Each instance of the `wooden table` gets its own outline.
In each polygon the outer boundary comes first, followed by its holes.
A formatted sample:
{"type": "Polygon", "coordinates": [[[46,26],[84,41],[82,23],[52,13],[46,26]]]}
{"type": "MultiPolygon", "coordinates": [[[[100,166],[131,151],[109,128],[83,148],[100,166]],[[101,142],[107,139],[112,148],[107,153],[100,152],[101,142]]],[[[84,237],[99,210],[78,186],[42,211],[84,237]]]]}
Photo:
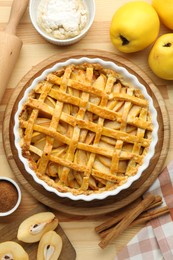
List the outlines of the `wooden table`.
{"type": "MultiPolygon", "coordinates": [[[[17,29],[17,36],[20,37],[23,42],[23,46],[17,63],[12,74],[3,99],[0,109],[0,130],[2,134],[3,119],[4,113],[10,97],[15,87],[20,80],[33,66],[55,54],[60,54],[67,51],[84,49],[97,49],[112,52],[130,60],[132,62],[141,68],[152,80],[158,88],[166,103],[170,119],[171,129],[172,131],[173,123],[173,82],[160,79],[153,74],[149,68],[147,61],[147,57],[150,50],[150,47],[140,52],[132,54],[126,54],[120,53],[115,49],[110,40],[109,33],[110,22],[114,11],[124,3],[129,2],[128,0],[106,0],[96,0],[96,14],[94,22],[89,32],[84,39],[74,45],[66,47],[61,47],[53,45],[47,42],[36,32],[31,23],[29,16],[28,9],[26,12],[17,29]]],[[[94,230],[95,226],[107,219],[111,214],[111,213],[96,217],[70,216],[64,213],[62,213],[60,208],[58,215],[61,225],[75,249],[77,254],[77,260],[83,260],[87,259],[94,260],[98,259],[103,260],[113,260],[116,254],[133,236],[142,227],[140,226],[129,229],[119,237],[116,241],[112,241],[108,247],[104,250],[99,248],[98,244],[100,240],[94,230]]],[[[11,216],[4,219],[0,220],[0,229],[14,221],[21,214],[25,213],[38,205],[38,201],[33,198],[19,183],[22,191],[22,203],[16,212],[11,216]]],[[[15,176],[10,167],[6,158],[2,141],[2,136],[1,134],[0,145],[0,162],[1,168],[0,175],[10,177],[16,180],[15,176]]],[[[2,30],[7,22],[9,17],[12,1],[13,0],[0,0],[0,29],[2,30]]],[[[165,165],[172,159],[173,145],[173,137],[170,140],[170,145],[165,165]]],[[[161,25],[160,35],[171,31],[161,25]]]]}

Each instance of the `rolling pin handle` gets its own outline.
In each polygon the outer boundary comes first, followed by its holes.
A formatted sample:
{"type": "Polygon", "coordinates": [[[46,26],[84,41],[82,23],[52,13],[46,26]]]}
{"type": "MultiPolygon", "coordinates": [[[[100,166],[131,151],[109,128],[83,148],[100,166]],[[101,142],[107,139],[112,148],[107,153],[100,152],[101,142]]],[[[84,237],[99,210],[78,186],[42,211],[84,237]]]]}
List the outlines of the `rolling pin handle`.
{"type": "Polygon", "coordinates": [[[9,20],[7,25],[5,29],[5,32],[10,34],[14,34],[15,36],[16,32],[16,29],[25,11],[27,7],[28,3],[29,0],[13,0],[13,1],[10,14],[9,20]]]}
{"type": "Polygon", "coordinates": [[[1,104],[2,100],[4,93],[17,60],[22,46],[22,42],[15,34],[17,26],[27,7],[28,1],[29,0],[14,0],[12,6],[9,20],[5,30],[1,32],[0,33],[1,34],[0,39],[0,80],[0,102],[1,104]]]}

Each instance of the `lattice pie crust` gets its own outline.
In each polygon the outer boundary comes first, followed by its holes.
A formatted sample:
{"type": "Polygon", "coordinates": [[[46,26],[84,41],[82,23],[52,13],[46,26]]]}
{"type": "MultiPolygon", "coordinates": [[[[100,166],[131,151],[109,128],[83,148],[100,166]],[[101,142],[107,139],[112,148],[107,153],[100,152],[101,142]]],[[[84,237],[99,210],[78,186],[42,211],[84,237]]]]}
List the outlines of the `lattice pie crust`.
{"type": "Polygon", "coordinates": [[[61,192],[65,192],[69,191],[75,195],[84,194],[100,193],[107,190],[112,190],[126,182],[129,177],[136,174],[140,165],[143,164],[143,160],[147,153],[151,142],[152,124],[148,102],[139,89],[127,84],[118,73],[110,69],[105,69],[101,65],[84,63],[80,65],[70,65],[47,75],[46,79],[38,83],[29,95],[28,99],[24,104],[19,117],[20,128],[21,145],[23,156],[27,158],[31,167],[38,177],[54,188],[61,192]]]}

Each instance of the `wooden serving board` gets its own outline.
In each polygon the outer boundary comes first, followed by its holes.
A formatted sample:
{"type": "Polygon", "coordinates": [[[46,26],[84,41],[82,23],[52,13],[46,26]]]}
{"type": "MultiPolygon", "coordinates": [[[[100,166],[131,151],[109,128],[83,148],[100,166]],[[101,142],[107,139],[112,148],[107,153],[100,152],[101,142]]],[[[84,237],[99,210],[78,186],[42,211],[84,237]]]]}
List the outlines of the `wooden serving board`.
{"type": "Polygon", "coordinates": [[[128,60],[124,59],[124,58],[113,53],[96,50],[81,50],[79,51],[73,51],[62,54],[55,55],[45,60],[34,67],[23,77],[15,89],[7,107],[5,113],[3,127],[3,140],[5,152],[10,165],[15,175],[31,195],[44,204],[52,208],[68,214],[90,216],[108,213],[124,207],[138,198],[149,188],[156,179],[160,173],[164,164],[167,154],[169,145],[170,131],[169,120],[168,115],[164,101],[159,91],[148,76],[138,67],[128,60]],[[17,107],[19,101],[22,97],[25,90],[31,83],[35,77],[39,76],[46,68],[51,67],[58,62],[64,61],[70,58],[79,58],[83,56],[84,53],[86,57],[94,58],[98,57],[104,60],[108,60],[125,67],[128,71],[137,76],[140,82],[146,87],[149,94],[152,98],[158,114],[159,132],[159,137],[154,157],[153,157],[149,166],[142,175],[142,177],[131,185],[129,189],[121,192],[118,195],[109,197],[103,200],[95,200],[91,202],[79,201],[73,201],[64,198],[60,198],[56,195],[47,191],[41,186],[35,183],[30,175],[27,174],[21,162],[19,161],[16,149],[14,145],[13,127],[14,125],[14,117],[17,107]]]}
{"type": "MultiPolygon", "coordinates": [[[[45,207],[45,206],[40,204],[39,206],[29,212],[25,215],[20,218],[20,217],[15,221],[6,225],[1,231],[0,242],[11,241],[19,243],[25,250],[28,254],[30,260],[35,260],[37,259],[36,255],[37,257],[38,242],[32,243],[26,243],[18,240],[17,238],[17,234],[19,226],[22,222],[22,221],[31,216],[34,214],[41,212],[49,211],[51,210],[45,207]]],[[[74,248],[63,230],[60,225],[59,223],[58,226],[55,230],[61,237],[62,239],[63,245],[61,253],[59,257],[59,260],[75,260],[76,258],[76,252],[74,248]]]]}

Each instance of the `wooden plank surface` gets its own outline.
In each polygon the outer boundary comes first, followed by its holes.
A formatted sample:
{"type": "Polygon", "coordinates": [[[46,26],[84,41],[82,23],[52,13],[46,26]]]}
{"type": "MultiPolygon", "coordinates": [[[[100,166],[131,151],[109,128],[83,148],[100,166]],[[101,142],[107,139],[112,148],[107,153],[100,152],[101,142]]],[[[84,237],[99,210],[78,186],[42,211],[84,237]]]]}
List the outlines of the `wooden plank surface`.
{"type": "MultiPolygon", "coordinates": [[[[17,36],[20,37],[23,42],[23,46],[20,55],[10,79],[0,108],[0,129],[2,134],[2,125],[5,111],[10,97],[18,83],[24,76],[24,75],[42,61],[49,58],[50,56],[64,53],[68,51],[73,51],[85,49],[96,49],[115,53],[129,60],[145,72],[158,89],[166,103],[172,132],[173,122],[173,82],[160,79],[153,74],[149,68],[147,59],[151,46],[141,52],[133,54],[124,54],[117,51],[110,41],[109,33],[109,29],[112,16],[115,10],[124,3],[129,2],[129,0],[106,0],[96,0],[96,14],[94,22],[89,32],[84,39],[74,45],[66,47],[61,47],[53,45],[45,41],[34,29],[30,21],[28,10],[28,8],[17,29],[17,36]]],[[[113,260],[117,252],[140,230],[141,226],[130,228],[116,240],[113,240],[107,248],[103,250],[98,247],[99,238],[94,231],[95,226],[108,218],[113,213],[105,214],[98,216],[73,216],[57,211],[61,226],[65,232],[75,249],[77,254],[76,260],[84,260],[88,259],[93,260],[97,259],[104,260],[113,260]]],[[[29,211],[33,208],[38,205],[37,201],[19,182],[22,192],[22,201],[20,206],[16,212],[10,217],[0,219],[0,229],[10,225],[10,223],[15,221],[19,215],[29,211]]],[[[1,170],[0,175],[10,177],[18,181],[10,167],[6,156],[2,141],[2,135],[1,133],[0,146],[0,160],[1,170]]],[[[0,0],[0,29],[3,29],[8,20],[11,6],[13,0],[0,0]]],[[[173,138],[171,133],[169,149],[167,157],[164,165],[167,165],[168,162],[172,160],[173,148],[173,138]]],[[[160,34],[167,33],[171,31],[162,25],[160,30],[160,34]]],[[[149,0],[145,2],[150,2],[149,0]]]]}

